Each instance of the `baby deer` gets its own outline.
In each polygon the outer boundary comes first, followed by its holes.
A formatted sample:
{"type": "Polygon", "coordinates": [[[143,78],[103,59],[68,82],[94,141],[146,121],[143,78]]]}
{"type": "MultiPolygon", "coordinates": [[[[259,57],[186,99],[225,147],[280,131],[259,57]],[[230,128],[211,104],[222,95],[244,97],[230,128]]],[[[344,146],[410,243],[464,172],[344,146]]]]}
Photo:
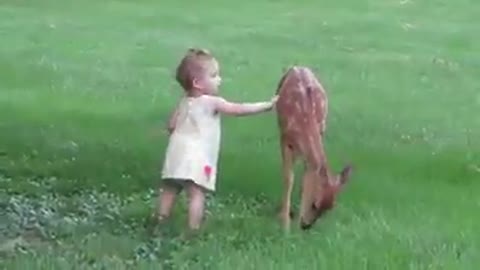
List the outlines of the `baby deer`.
{"type": "Polygon", "coordinates": [[[276,107],[280,136],[284,185],[283,195],[280,216],[284,229],[289,230],[291,218],[291,195],[294,182],[293,166],[298,158],[303,159],[304,170],[301,192],[300,226],[303,230],[308,229],[326,212],[333,208],[336,196],[349,179],[353,168],[348,164],[338,175],[331,172],[328,165],[323,143],[323,136],[325,132],[328,103],[326,92],[311,70],[306,67],[293,66],[287,70],[280,80],[277,90],[279,97],[276,107]]]}

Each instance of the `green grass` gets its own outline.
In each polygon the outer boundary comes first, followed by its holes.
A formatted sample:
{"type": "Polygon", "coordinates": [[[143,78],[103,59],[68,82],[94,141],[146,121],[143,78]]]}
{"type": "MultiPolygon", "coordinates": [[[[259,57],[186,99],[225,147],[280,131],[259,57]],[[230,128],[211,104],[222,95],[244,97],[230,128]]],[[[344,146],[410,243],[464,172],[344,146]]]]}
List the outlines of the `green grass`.
{"type": "Polygon", "coordinates": [[[476,17],[480,12],[480,4],[469,0],[447,1],[392,0],[328,1],[248,1],[232,3],[225,1],[118,1],[3,0],[0,4],[0,203],[2,214],[0,255],[2,269],[114,269],[291,269],[304,266],[310,269],[472,269],[480,262],[479,212],[480,158],[479,29],[476,17]],[[205,229],[199,238],[185,242],[178,237],[185,226],[185,199],[179,202],[173,219],[160,238],[148,238],[141,223],[151,212],[166,140],[164,136],[151,136],[152,131],[162,129],[167,116],[181,92],[172,76],[177,62],[189,46],[207,47],[220,59],[224,84],[221,91],[225,97],[242,102],[270,99],[284,68],[291,64],[311,66],[327,88],[330,104],[326,142],[329,159],[337,171],[345,161],[352,161],[356,169],[351,183],[339,199],[338,207],[308,232],[300,232],[296,226],[290,235],[283,235],[274,216],[281,194],[281,175],[277,125],[273,113],[246,118],[225,118],[218,193],[210,198],[205,229]]]}

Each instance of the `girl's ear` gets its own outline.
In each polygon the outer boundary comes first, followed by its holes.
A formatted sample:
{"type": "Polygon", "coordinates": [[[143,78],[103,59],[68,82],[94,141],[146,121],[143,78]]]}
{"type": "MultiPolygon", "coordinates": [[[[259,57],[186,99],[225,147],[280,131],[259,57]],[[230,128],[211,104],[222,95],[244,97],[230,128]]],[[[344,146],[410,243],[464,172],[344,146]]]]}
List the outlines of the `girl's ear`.
{"type": "Polygon", "coordinates": [[[198,79],[196,78],[195,77],[192,81],[192,84],[193,88],[198,89],[202,89],[202,85],[198,79]]]}

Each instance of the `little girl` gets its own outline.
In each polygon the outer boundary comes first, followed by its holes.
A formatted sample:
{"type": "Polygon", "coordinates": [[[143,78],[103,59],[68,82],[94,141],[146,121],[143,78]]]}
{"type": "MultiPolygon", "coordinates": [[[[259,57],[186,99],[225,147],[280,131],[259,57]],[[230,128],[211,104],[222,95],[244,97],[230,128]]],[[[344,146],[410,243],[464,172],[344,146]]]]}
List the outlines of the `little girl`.
{"type": "Polygon", "coordinates": [[[189,49],[177,68],[176,79],[185,91],[185,96],[180,100],[169,121],[168,128],[170,135],[162,171],[162,181],[155,218],[160,222],[169,217],[177,195],[182,189],[186,189],[189,198],[188,215],[188,229],[195,231],[199,229],[203,219],[206,192],[214,192],[216,187],[217,167],[221,135],[221,114],[237,116],[257,114],[271,110],[279,97],[275,96],[269,101],[252,103],[232,103],[217,95],[221,80],[219,73],[219,65],[215,58],[206,50],[198,49],[189,49]]]}

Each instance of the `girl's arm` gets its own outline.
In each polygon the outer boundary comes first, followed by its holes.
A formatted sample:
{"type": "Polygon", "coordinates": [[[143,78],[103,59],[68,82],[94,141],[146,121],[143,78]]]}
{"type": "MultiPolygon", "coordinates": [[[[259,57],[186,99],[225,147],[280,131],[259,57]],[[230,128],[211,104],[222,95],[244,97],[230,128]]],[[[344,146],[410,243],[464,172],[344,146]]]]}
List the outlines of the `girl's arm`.
{"type": "Polygon", "coordinates": [[[173,131],[174,131],[176,122],[178,116],[178,112],[176,108],[172,113],[170,117],[168,122],[167,129],[170,135],[173,131]]]}
{"type": "Polygon", "coordinates": [[[176,124],[178,116],[178,108],[182,101],[183,101],[183,97],[178,103],[172,112],[169,118],[167,125],[167,129],[170,135],[173,132],[176,127],[176,124]]]}
{"type": "Polygon", "coordinates": [[[238,116],[242,116],[261,113],[261,112],[265,112],[271,110],[275,104],[279,96],[275,96],[269,101],[261,102],[241,103],[237,103],[228,101],[223,98],[219,97],[214,97],[214,105],[215,111],[229,115],[238,116]]]}

